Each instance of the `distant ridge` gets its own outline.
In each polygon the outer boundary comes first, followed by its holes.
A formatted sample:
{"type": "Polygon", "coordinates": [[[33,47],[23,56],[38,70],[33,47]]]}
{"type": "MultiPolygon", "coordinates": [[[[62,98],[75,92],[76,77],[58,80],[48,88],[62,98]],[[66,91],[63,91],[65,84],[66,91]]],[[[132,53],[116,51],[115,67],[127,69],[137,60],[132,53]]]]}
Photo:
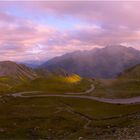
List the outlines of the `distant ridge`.
{"type": "Polygon", "coordinates": [[[62,55],[63,56],[56,57],[46,62],[39,67],[45,69],[46,69],[51,71],[59,69],[63,69],[66,71],[73,73],[79,74],[80,76],[87,77],[106,78],[111,78],[116,77],[125,70],[138,64],[140,64],[140,51],[135,49],[131,47],[127,47],[120,45],[112,45],[104,48],[98,49],[98,48],[88,51],[77,51],[75,52],[62,55]]]}

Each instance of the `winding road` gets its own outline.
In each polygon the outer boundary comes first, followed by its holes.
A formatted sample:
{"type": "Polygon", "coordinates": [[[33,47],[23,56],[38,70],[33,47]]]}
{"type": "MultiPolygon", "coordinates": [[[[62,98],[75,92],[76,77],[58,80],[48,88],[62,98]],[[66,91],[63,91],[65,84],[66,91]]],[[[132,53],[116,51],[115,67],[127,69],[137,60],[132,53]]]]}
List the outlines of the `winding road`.
{"type": "Polygon", "coordinates": [[[30,94],[37,93],[43,93],[40,91],[35,91],[27,92],[23,92],[15,93],[9,96],[15,97],[28,98],[43,97],[57,97],[72,98],[86,99],[93,100],[106,103],[117,104],[133,104],[140,103],[140,96],[136,97],[121,99],[116,99],[104,98],[96,97],[88,95],[87,94],[91,93],[95,88],[95,87],[92,83],[91,86],[88,90],[84,91],[86,92],[82,92],[74,93],[74,92],[62,94],[44,94],[40,95],[42,94],[36,95],[25,95],[23,94],[28,94],[32,93],[30,94]]]}
{"type": "Polygon", "coordinates": [[[101,102],[115,104],[129,104],[140,103],[140,96],[138,97],[129,98],[121,99],[116,99],[102,98],[90,96],[82,95],[65,95],[55,94],[39,95],[22,95],[26,93],[26,94],[30,92],[25,92],[23,93],[16,93],[11,96],[16,97],[28,98],[39,97],[57,97],[72,98],[77,98],[86,99],[95,100],[101,102]]]}
{"type": "Polygon", "coordinates": [[[94,92],[95,88],[94,84],[91,84],[90,88],[85,91],[81,92],[75,92],[77,93],[73,92],[64,93],[69,95],[71,94],[78,95],[86,94],[90,94],[93,90],[94,92]]]}

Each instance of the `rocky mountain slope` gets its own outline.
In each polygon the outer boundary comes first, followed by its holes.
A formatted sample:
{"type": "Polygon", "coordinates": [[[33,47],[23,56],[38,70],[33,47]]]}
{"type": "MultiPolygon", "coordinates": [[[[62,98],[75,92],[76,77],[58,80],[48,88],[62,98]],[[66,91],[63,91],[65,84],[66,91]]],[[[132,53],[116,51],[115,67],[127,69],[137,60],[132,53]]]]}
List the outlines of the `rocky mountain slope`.
{"type": "Polygon", "coordinates": [[[40,68],[47,69],[51,71],[54,70],[59,69],[63,69],[69,72],[75,73],[85,77],[107,78],[112,78],[117,76],[126,69],[134,66],[140,63],[140,51],[130,47],[127,47],[119,45],[114,45],[116,46],[108,46],[104,48],[98,49],[97,48],[90,51],[78,51],[71,53],[66,54],[59,57],[56,57],[46,62],[40,66],[40,68]]]}
{"type": "Polygon", "coordinates": [[[8,76],[9,77],[16,79],[22,79],[26,78],[27,79],[31,79],[31,80],[37,77],[37,75],[33,70],[22,64],[18,64],[14,62],[10,61],[1,61],[0,64],[0,77],[8,76]]]}

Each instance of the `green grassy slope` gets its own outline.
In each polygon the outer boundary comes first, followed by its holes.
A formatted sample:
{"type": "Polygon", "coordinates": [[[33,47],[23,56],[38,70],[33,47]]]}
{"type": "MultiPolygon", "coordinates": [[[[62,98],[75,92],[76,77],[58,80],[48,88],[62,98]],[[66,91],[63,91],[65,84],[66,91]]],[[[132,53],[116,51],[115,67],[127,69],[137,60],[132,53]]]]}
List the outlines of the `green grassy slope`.
{"type": "Polygon", "coordinates": [[[9,61],[4,61],[0,62],[0,94],[10,93],[24,91],[43,91],[51,93],[61,93],[75,91],[83,91],[87,89],[90,86],[88,81],[75,74],[69,73],[61,69],[62,70],[57,70],[52,72],[46,71],[48,70],[39,69],[35,70],[31,69],[24,65],[9,61]]]}
{"type": "Polygon", "coordinates": [[[10,93],[14,92],[15,87],[18,87],[19,85],[28,83],[32,80],[30,79],[29,79],[26,77],[18,78],[14,78],[10,76],[1,76],[0,79],[0,95],[8,93],[10,93]]]}
{"type": "Polygon", "coordinates": [[[49,94],[52,93],[58,93],[73,92],[77,92],[84,91],[88,88],[90,87],[90,83],[87,79],[83,79],[77,75],[73,75],[69,76],[65,76],[67,77],[61,76],[49,76],[45,78],[38,78],[34,80],[24,83],[21,84],[13,88],[14,93],[15,92],[26,91],[42,91],[46,93],[46,94],[49,93],[49,94]]]}
{"type": "Polygon", "coordinates": [[[98,102],[89,100],[82,99],[66,98],[55,97],[39,98],[28,98],[30,99],[19,98],[5,97],[0,99],[0,113],[1,111],[0,120],[0,139],[52,139],[56,140],[61,139],[72,139],[76,140],[82,137],[85,139],[116,139],[120,138],[121,139],[125,138],[130,135],[130,139],[135,138],[136,133],[140,134],[138,129],[140,125],[139,119],[140,105],[115,105],[103,103],[98,102]],[[133,130],[136,132],[132,135],[133,130]],[[126,128],[128,134],[125,133],[126,128]],[[132,125],[135,124],[135,126],[132,125]]]}
{"type": "Polygon", "coordinates": [[[57,93],[74,92],[81,92],[87,90],[90,86],[90,82],[86,79],[81,79],[80,77],[74,76],[69,77],[53,76],[49,76],[51,77],[46,77],[42,78],[42,77],[34,79],[34,80],[25,79],[19,80],[18,81],[10,77],[0,77],[0,94],[12,93],[24,91],[41,91],[47,94],[48,93],[57,93]]]}
{"type": "Polygon", "coordinates": [[[138,65],[134,67],[127,70],[119,76],[117,80],[113,83],[112,83],[111,87],[112,85],[112,89],[116,90],[116,93],[118,90],[119,94],[117,94],[121,97],[127,97],[140,96],[140,65],[138,65]]]}
{"type": "Polygon", "coordinates": [[[96,88],[94,93],[92,94],[95,96],[105,97],[114,98],[127,98],[131,97],[140,96],[140,65],[138,65],[125,71],[121,74],[118,78],[109,80],[96,80],[95,84],[96,88]]]}
{"type": "Polygon", "coordinates": [[[7,76],[3,76],[1,77],[0,78],[0,94],[6,93],[12,90],[13,87],[17,85],[15,84],[19,83],[11,77],[7,76]]]}
{"type": "Polygon", "coordinates": [[[135,80],[140,80],[140,65],[137,65],[133,67],[128,69],[117,78],[122,79],[135,80]]]}

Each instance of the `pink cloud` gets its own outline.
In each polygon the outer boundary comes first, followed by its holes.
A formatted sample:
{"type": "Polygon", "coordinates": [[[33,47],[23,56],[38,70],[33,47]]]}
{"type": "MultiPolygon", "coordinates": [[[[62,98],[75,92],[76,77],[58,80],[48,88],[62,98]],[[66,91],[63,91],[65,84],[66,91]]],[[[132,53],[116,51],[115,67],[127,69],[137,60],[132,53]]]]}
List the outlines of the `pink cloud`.
{"type": "Polygon", "coordinates": [[[1,60],[9,59],[14,60],[30,60],[35,58],[40,59],[47,59],[52,57],[58,55],[77,50],[84,50],[91,49],[95,47],[100,47],[105,46],[109,44],[122,44],[131,45],[136,48],[140,50],[140,21],[139,17],[140,13],[139,9],[140,7],[140,2],[98,2],[92,1],[86,2],[87,1],[80,2],[70,1],[68,2],[4,2],[0,2],[0,54],[2,54],[0,57],[1,60]],[[59,19],[63,20],[64,16],[69,16],[74,18],[72,19],[79,19],[82,21],[72,29],[62,30],[64,31],[58,30],[54,27],[51,27],[46,24],[39,23],[34,21],[30,19],[22,18],[17,17],[7,12],[5,12],[7,7],[10,7],[11,5],[15,5],[23,9],[28,13],[33,16],[39,16],[44,15],[48,13],[53,16],[56,15],[59,19]]]}
{"type": "Polygon", "coordinates": [[[121,1],[110,2],[112,1],[87,1],[59,1],[57,2],[53,1],[39,2],[35,1],[37,2],[22,2],[22,4],[19,2],[17,2],[18,5],[22,7],[26,8],[26,10],[35,12],[35,14],[52,13],[59,16],[59,18],[63,18],[63,16],[71,16],[74,18],[80,18],[89,22],[103,23],[107,26],[114,28],[119,25],[126,26],[133,28],[137,28],[140,27],[140,19],[138,18],[140,13],[139,10],[140,6],[140,2],[138,1],[131,2],[125,1],[121,2],[121,1]]]}

